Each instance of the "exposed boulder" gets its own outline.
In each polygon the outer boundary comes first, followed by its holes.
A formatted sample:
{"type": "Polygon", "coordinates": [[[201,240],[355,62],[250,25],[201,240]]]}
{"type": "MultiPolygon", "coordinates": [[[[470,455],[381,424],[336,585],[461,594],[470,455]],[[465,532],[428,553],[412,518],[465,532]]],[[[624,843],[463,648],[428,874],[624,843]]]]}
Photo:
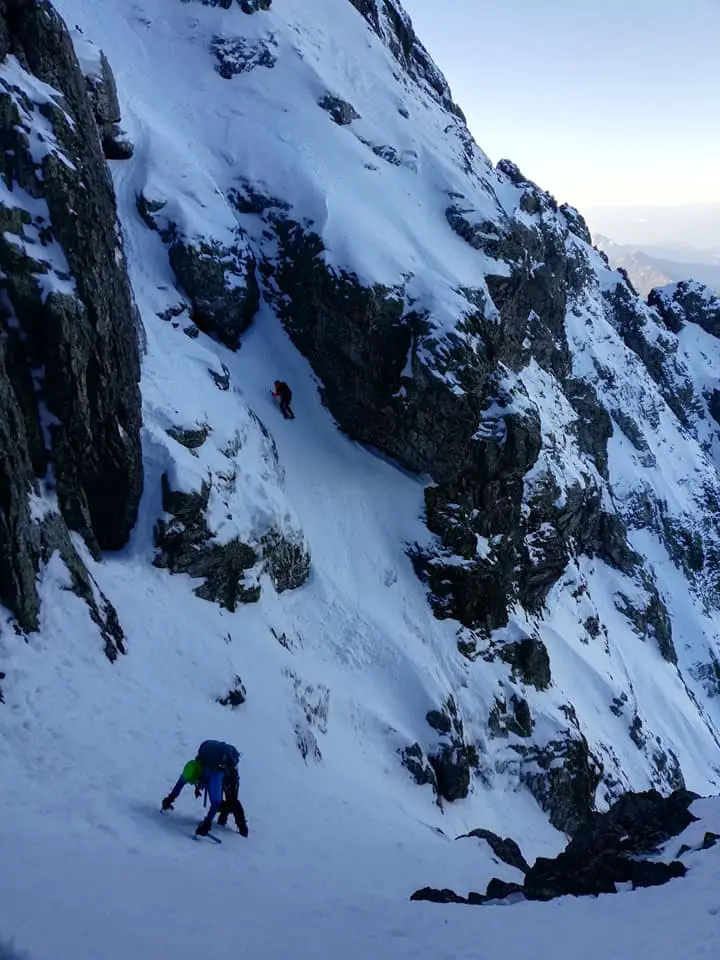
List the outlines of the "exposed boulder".
{"type": "Polygon", "coordinates": [[[341,126],[350,125],[355,119],[360,119],[360,115],[352,105],[347,101],[338,96],[327,93],[318,102],[321,107],[330,115],[332,119],[337,125],[341,126]]]}
{"type": "Polygon", "coordinates": [[[485,895],[471,890],[466,897],[457,894],[449,888],[439,889],[428,887],[421,888],[413,893],[410,898],[411,901],[422,901],[446,904],[453,903],[472,905],[482,905],[493,902],[502,901],[508,901],[512,902],[526,899],[524,888],[521,884],[501,880],[494,877],[488,884],[485,895]]]}
{"type": "MultiPolygon", "coordinates": [[[[487,885],[486,892],[484,898],[486,902],[490,901],[505,900],[512,896],[520,895],[519,899],[525,899],[525,891],[523,885],[513,882],[504,881],[497,878],[492,878],[487,885]]],[[[476,902],[469,895],[468,902],[471,903],[476,902]]]]}
{"type": "Polygon", "coordinates": [[[231,38],[220,36],[215,37],[210,44],[210,50],[215,59],[215,70],[225,79],[229,80],[236,76],[249,72],[258,67],[262,67],[270,69],[274,67],[277,59],[276,53],[277,43],[273,34],[264,39],[250,40],[244,37],[231,38]]]}
{"type": "Polygon", "coordinates": [[[524,873],[528,872],[530,868],[522,853],[520,848],[516,842],[510,838],[502,838],[490,831],[481,828],[477,828],[462,836],[473,837],[486,841],[498,858],[507,864],[520,870],[524,873]]]}
{"type": "Polygon", "coordinates": [[[217,702],[221,705],[233,708],[240,706],[246,702],[247,696],[247,691],[241,677],[236,675],[230,688],[227,693],[222,697],[217,698],[217,702]]]}
{"type": "Polygon", "coordinates": [[[468,560],[460,562],[449,552],[441,551],[433,553],[417,549],[410,554],[415,570],[422,581],[428,585],[430,602],[435,616],[441,619],[451,618],[459,620],[464,625],[487,632],[506,625],[509,596],[508,592],[507,565],[498,563],[490,564],[481,560],[475,562],[468,560]]]}
{"type": "Polygon", "coordinates": [[[194,428],[190,428],[179,426],[172,426],[167,429],[168,435],[192,452],[202,447],[211,432],[211,427],[207,424],[203,424],[194,428]]]}
{"type": "Polygon", "coordinates": [[[171,244],[169,252],[170,262],[181,286],[191,301],[194,321],[200,329],[213,335],[230,347],[237,348],[241,335],[251,322],[259,306],[259,291],[255,273],[255,261],[242,246],[224,247],[213,241],[194,243],[176,237],[171,244]]]}
{"type": "Polygon", "coordinates": [[[619,798],[607,813],[593,813],[574,835],[565,852],[580,856],[583,851],[594,851],[615,842],[622,851],[635,854],[653,852],[669,839],[682,833],[696,818],[690,811],[691,804],[699,798],[696,793],[682,789],[665,796],[654,790],[637,793],[628,793],[619,798]]]}
{"type": "Polygon", "coordinates": [[[438,794],[444,799],[450,802],[467,797],[470,785],[473,754],[465,744],[456,740],[451,743],[442,744],[430,758],[430,762],[436,776],[438,794]]]}
{"type": "Polygon", "coordinates": [[[468,899],[458,895],[453,891],[446,888],[441,890],[429,887],[425,887],[414,892],[409,899],[412,901],[423,901],[446,904],[449,903],[467,903],[468,899]]]}
{"type": "Polygon", "coordinates": [[[88,90],[96,121],[101,130],[107,125],[119,123],[121,119],[121,112],[115,79],[108,60],[104,52],[100,52],[99,59],[99,73],[86,75],[88,90]]]}
{"type": "Polygon", "coordinates": [[[306,542],[299,532],[282,533],[278,530],[272,530],[262,537],[260,543],[267,571],[278,593],[299,588],[306,583],[310,575],[311,559],[306,542]]]}
{"type": "Polygon", "coordinates": [[[100,65],[100,73],[86,76],[89,93],[100,132],[103,149],[106,159],[117,160],[129,159],[134,154],[134,146],[120,125],[121,113],[114,75],[105,54],[101,52],[100,65]]]}

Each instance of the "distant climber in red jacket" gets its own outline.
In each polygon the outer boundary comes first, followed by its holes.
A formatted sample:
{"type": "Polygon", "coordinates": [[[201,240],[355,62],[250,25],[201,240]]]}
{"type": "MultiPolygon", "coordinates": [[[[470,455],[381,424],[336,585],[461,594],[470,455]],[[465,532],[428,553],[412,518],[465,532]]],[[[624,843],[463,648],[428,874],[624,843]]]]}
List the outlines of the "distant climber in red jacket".
{"type": "Polygon", "coordinates": [[[274,386],[273,397],[279,400],[280,404],[280,409],[283,415],[287,419],[294,419],[295,416],[290,406],[292,399],[292,391],[286,382],[276,380],[274,386]]]}

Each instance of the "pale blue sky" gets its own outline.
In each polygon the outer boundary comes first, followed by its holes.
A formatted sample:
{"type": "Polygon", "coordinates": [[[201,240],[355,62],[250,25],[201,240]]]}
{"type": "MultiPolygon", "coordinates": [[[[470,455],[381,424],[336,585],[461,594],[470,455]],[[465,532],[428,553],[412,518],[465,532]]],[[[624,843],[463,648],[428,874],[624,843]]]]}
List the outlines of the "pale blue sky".
{"type": "Polygon", "coordinates": [[[445,74],[477,140],[494,161],[506,156],[514,160],[530,178],[576,206],[681,203],[720,201],[720,0],[403,0],[419,36],[445,74]]]}

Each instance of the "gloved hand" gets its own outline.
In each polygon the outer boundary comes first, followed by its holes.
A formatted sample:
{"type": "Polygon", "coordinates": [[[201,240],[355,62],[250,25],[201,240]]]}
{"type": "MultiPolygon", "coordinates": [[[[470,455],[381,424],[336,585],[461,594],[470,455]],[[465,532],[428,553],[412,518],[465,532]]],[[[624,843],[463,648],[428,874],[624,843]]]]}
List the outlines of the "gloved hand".
{"type": "Polygon", "coordinates": [[[163,811],[173,810],[173,800],[169,797],[171,796],[167,796],[163,798],[161,805],[163,811]]]}
{"type": "Polygon", "coordinates": [[[195,799],[196,798],[200,798],[202,791],[199,785],[195,785],[194,792],[195,799]]]}

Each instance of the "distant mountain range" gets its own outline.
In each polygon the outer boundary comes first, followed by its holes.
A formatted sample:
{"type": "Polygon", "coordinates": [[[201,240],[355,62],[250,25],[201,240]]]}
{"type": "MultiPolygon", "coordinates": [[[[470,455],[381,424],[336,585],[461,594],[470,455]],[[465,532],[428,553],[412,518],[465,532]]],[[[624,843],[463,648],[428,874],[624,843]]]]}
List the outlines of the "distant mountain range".
{"type": "Polygon", "coordinates": [[[635,245],[648,252],[650,246],[661,246],[667,248],[693,248],[706,251],[713,250],[720,255],[720,202],[713,203],[618,207],[592,207],[583,211],[593,235],[601,234],[614,239],[617,243],[635,245]]]}
{"type": "Polygon", "coordinates": [[[683,245],[668,246],[619,244],[599,233],[594,238],[596,245],[607,254],[613,267],[625,269],[638,292],[645,298],[652,288],[687,279],[695,279],[715,290],[720,292],[720,250],[702,250],[683,245]]]}

